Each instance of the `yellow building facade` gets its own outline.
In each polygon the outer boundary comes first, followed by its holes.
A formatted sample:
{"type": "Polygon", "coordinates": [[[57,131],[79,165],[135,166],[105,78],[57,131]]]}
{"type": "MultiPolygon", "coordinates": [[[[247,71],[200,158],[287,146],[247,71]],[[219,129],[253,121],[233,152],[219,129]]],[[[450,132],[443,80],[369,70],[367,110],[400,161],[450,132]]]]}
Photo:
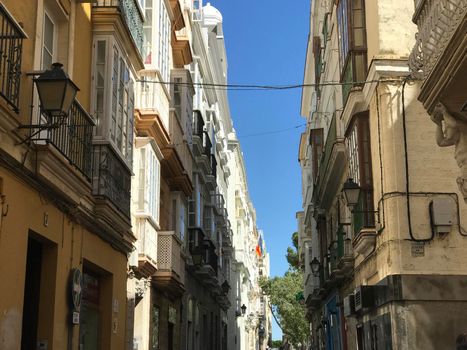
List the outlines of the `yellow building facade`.
{"type": "Polygon", "coordinates": [[[88,2],[64,0],[6,1],[0,3],[0,14],[2,18],[0,72],[0,128],[2,132],[0,143],[0,165],[2,212],[0,234],[0,349],[125,349],[127,317],[127,256],[133,248],[134,237],[131,231],[130,209],[130,189],[133,121],[132,92],[136,74],[143,66],[141,44],[137,32],[143,21],[133,2],[106,1],[88,2]],[[40,110],[34,80],[54,62],[63,63],[63,69],[80,89],[65,119],[52,125],[40,110]],[[117,77],[120,83],[112,92],[113,84],[117,77]],[[102,62],[113,63],[105,68],[102,62]]]}

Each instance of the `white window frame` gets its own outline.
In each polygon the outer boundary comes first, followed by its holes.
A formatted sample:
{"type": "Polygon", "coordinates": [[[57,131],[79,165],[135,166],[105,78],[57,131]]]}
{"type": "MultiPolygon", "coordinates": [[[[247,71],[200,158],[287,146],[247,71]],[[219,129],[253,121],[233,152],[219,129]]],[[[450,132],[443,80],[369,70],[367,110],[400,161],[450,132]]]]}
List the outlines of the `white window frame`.
{"type": "Polygon", "coordinates": [[[160,228],[160,199],[161,177],[161,164],[162,154],[153,139],[149,138],[137,138],[136,141],[137,156],[135,158],[135,162],[137,166],[137,174],[136,183],[137,187],[135,216],[147,218],[157,230],[160,228]]]}
{"type": "Polygon", "coordinates": [[[134,109],[135,97],[134,78],[129,64],[124,53],[117,41],[112,35],[95,35],[93,42],[93,82],[92,89],[93,93],[92,100],[92,113],[97,116],[101,115],[100,120],[97,120],[96,139],[109,142],[121,157],[127,165],[131,168],[133,155],[133,141],[134,109]],[[105,51],[106,59],[105,78],[103,90],[104,95],[103,110],[98,112],[97,107],[97,55],[99,42],[105,42],[105,51]]]}
{"type": "Polygon", "coordinates": [[[40,65],[42,69],[50,69],[52,63],[57,62],[58,39],[58,25],[57,20],[53,14],[48,10],[44,8],[43,19],[42,29],[41,52],[40,65]],[[46,48],[45,41],[45,32],[46,18],[49,19],[53,27],[52,34],[53,35],[52,40],[52,44],[51,61],[49,66],[45,66],[44,57],[44,51],[50,54],[49,50],[46,48]]]}
{"type": "Polygon", "coordinates": [[[175,232],[177,236],[181,241],[184,245],[187,236],[188,218],[188,206],[186,201],[182,192],[171,192],[171,213],[172,225],[171,229],[175,232]]]}
{"type": "Polygon", "coordinates": [[[159,68],[163,81],[168,82],[170,78],[170,64],[169,60],[170,58],[169,51],[170,45],[171,23],[165,0],[159,0],[159,17],[158,21],[159,25],[159,32],[158,55],[158,62],[159,68]]]}

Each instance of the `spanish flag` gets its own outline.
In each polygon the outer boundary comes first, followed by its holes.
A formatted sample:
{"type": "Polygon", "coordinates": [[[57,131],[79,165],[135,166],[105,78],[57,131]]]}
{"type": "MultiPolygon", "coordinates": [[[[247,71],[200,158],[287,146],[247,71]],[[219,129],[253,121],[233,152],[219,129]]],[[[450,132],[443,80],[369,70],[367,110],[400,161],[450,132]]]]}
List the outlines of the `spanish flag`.
{"type": "Polygon", "coordinates": [[[261,235],[259,235],[259,239],[255,250],[258,256],[258,257],[262,257],[263,255],[263,241],[261,235]]]}

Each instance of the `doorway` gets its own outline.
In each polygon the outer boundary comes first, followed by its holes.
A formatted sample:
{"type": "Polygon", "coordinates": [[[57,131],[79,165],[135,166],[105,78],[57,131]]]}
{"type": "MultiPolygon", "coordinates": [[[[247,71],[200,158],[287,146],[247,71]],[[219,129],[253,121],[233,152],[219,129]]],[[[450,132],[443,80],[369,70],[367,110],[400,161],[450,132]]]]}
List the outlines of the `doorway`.
{"type": "Polygon", "coordinates": [[[37,334],[39,315],[40,289],[42,264],[42,244],[33,238],[28,238],[25,280],[23,307],[22,334],[21,341],[21,350],[25,350],[36,349],[37,345],[37,334]]]}

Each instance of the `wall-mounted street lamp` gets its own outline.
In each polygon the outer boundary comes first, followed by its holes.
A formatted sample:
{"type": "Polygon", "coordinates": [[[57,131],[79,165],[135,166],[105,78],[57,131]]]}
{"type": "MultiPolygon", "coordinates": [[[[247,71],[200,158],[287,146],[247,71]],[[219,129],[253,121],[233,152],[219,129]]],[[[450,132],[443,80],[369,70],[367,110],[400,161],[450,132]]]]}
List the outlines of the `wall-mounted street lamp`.
{"type": "Polygon", "coordinates": [[[352,178],[350,178],[344,183],[342,191],[343,193],[348,207],[352,210],[358,203],[361,191],[361,190],[360,186],[356,183],[354,182],[352,178]]]}
{"type": "Polygon", "coordinates": [[[246,312],[247,307],[246,306],[244,303],[240,308],[241,311],[240,312],[237,308],[237,311],[235,313],[236,317],[244,316],[246,312]]]}
{"type": "Polygon", "coordinates": [[[230,286],[227,281],[224,281],[221,286],[221,287],[223,294],[227,295],[230,289],[230,286]]]}
{"type": "Polygon", "coordinates": [[[312,261],[310,263],[310,267],[312,272],[314,276],[318,276],[319,271],[321,266],[320,262],[315,256],[312,261]]]}
{"type": "Polygon", "coordinates": [[[60,120],[68,115],[73,102],[79,89],[62,69],[63,65],[60,63],[54,63],[49,71],[47,70],[36,78],[34,80],[39,96],[41,109],[48,119],[48,122],[53,125],[56,118],[60,123],[60,120]]]}
{"type": "Polygon", "coordinates": [[[63,124],[69,113],[74,100],[79,89],[62,69],[63,65],[60,63],[54,63],[51,68],[45,71],[33,79],[39,95],[41,113],[46,117],[46,124],[19,125],[19,129],[35,129],[37,130],[20,143],[24,143],[43,130],[56,128],[63,124]]]}
{"type": "Polygon", "coordinates": [[[247,307],[246,306],[244,303],[241,307],[241,312],[242,316],[244,316],[246,312],[247,307]]]}
{"type": "Polygon", "coordinates": [[[204,250],[203,248],[198,246],[194,248],[191,255],[192,255],[193,264],[196,266],[199,266],[203,264],[204,256],[204,250]]]}

